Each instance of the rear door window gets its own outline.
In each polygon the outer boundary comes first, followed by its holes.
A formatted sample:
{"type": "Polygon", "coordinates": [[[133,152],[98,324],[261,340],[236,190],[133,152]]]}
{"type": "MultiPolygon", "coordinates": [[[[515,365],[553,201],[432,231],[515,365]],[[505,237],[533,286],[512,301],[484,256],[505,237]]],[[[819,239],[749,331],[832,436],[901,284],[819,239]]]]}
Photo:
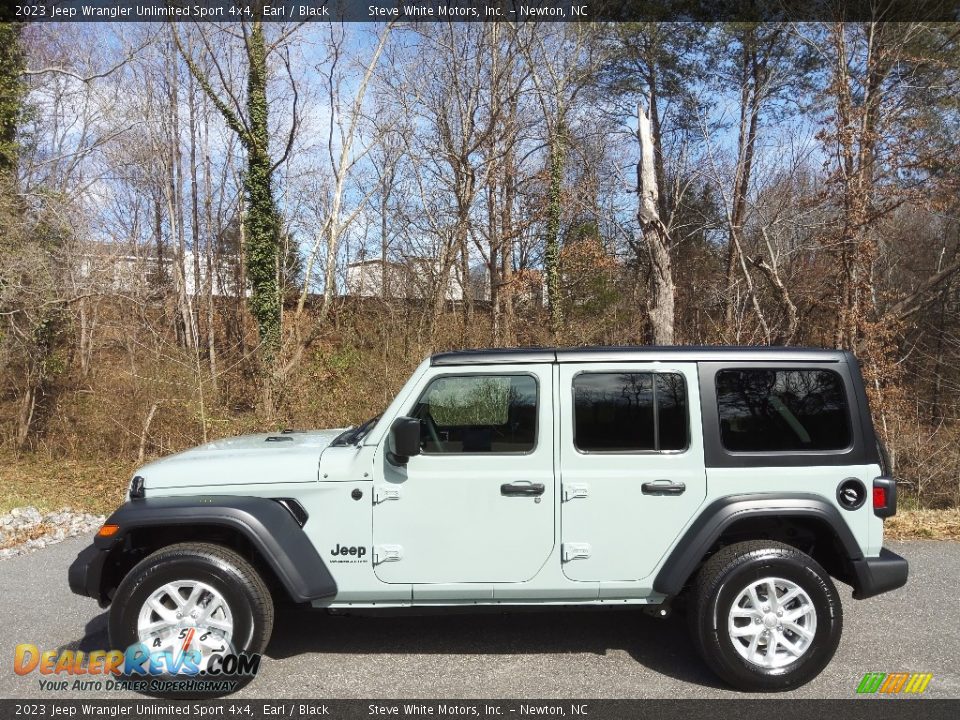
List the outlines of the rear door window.
{"type": "Polygon", "coordinates": [[[785,369],[750,368],[719,370],[716,375],[716,384],[721,440],[727,450],[738,452],[835,451],[847,449],[851,443],[849,409],[840,375],[833,371],[821,369],[785,369]]]}
{"type": "Polygon", "coordinates": [[[682,375],[674,373],[624,372],[585,372],[573,377],[574,406],[574,445],[582,452],[678,451],[686,449],[688,441],[688,413],[685,382],[682,375]]]}

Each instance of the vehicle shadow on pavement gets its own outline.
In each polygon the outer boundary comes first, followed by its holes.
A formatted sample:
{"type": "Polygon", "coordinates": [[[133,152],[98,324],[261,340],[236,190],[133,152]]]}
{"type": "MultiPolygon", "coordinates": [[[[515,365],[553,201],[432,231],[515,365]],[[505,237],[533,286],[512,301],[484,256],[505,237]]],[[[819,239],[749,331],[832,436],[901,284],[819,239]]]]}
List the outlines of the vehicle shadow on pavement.
{"type": "Polygon", "coordinates": [[[93,618],[85,625],[83,638],[68,643],[56,649],[58,653],[66,650],[87,652],[106,649],[110,647],[108,633],[108,612],[103,612],[93,618]]]}
{"type": "MultiPolygon", "coordinates": [[[[683,619],[677,615],[663,621],[633,610],[556,612],[542,611],[455,613],[411,615],[409,611],[386,614],[330,615],[323,611],[284,607],[277,614],[272,638],[265,652],[267,657],[280,660],[310,653],[339,654],[409,654],[450,655],[551,654],[586,653],[604,655],[613,650],[622,650],[651,671],[686,682],[715,689],[724,689],[697,654],[689,637],[683,619]]],[[[109,647],[107,628],[108,613],[104,612],[94,617],[86,624],[82,638],[57,649],[90,651],[109,647]]]]}
{"type": "Polygon", "coordinates": [[[386,615],[331,615],[322,611],[285,608],[277,614],[271,641],[266,650],[267,657],[281,659],[306,653],[351,654],[407,653],[412,654],[553,654],[586,653],[605,655],[611,650],[624,650],[635,660],[656,673],[709,688],[724,688],[696,653],[683,619],[676,615],[663,621],[634,610],[551,612],[493,612],[413,615],[397,613],[386,615]]]}

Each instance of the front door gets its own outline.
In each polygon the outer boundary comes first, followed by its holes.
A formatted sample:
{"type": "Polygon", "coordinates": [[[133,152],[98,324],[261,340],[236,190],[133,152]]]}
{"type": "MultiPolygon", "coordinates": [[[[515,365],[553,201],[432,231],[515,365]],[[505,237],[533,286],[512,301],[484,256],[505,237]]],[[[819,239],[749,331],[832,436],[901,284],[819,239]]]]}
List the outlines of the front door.
{"type": "Polygon", "coordinates": [[[521,582],[534,577],[550,555],[554,544],[553,394],[551,364],[532,366],[499,366],[492,370],[441,368],[425,377],[412,403],[402,414],[420,419],[422,452],[400,467],[390,463],[382,446],[375,461],[373,528],[375,575],[387,583],[472,583],[521,582]]]}
{"type": "Polygon", "coordinates": [[[564,574],[574,581],[635,581],[648,577],[706,497],[706,486],[696,363],[560,365],[560,403],[561,531],[564,574]]]}

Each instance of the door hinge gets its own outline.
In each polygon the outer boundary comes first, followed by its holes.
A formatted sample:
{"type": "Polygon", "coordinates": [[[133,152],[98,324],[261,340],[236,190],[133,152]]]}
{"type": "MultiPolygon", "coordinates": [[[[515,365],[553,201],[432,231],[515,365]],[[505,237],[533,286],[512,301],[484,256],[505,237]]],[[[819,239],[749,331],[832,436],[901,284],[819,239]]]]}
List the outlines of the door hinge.
{"type": "Polygon", "coordinates": [[[398,561],[402,559],[402,546],[398,545],[378,545],[373,547],[373,562],[375,566],[386,562],[398,561]]]}
{"type": "Polygon", "coordinates": [[[375,486],[373,494],[374,504],[378,504],[387,501],[400,499],[400,488],[380,486],[375,486]]]}
{"type": "Polygon", "coordinates": [[[568,562],[572,560],[589,558],[591,554],[591,546],[586,543],[562,543],[562,558],[563,562],[568,562]]]}
{"type": "Polygon", "coordinates": [[[563,501],[568,501],[577,498],[584,498],[588,496],[589,492],[589,486],[585,484],[563,484],[562,495],[563,501]]]}

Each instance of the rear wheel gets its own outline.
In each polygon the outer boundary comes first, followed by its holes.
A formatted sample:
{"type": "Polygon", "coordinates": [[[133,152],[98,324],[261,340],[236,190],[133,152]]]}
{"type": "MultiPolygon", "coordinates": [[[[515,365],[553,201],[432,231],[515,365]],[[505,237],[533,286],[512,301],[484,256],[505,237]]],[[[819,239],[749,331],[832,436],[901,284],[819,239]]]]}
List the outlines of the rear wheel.
{"type": "Polygon", "coordinates": [[[772,541],[753,541],[734,544],[722,549],[707,561],[698,573],[693,590],[690,619],[694,640],[705,661],[727,683],[744,690],[761,691],[785,690],[804,684],[820,673],[835,653],[842,631],[842,611],[839,596],[828,574],[810,557],[793,547],[772,541]]]}

